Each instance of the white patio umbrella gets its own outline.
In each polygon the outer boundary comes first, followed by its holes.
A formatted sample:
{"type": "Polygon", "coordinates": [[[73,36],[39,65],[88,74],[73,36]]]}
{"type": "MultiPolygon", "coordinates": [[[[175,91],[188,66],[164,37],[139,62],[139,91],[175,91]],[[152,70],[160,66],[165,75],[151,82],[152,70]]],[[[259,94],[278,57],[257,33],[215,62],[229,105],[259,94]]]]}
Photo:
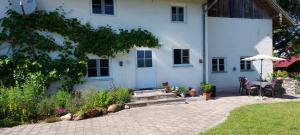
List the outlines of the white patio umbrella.
{"type": "Polygon", "coordinates": [[[262,64],[264,60],[275,61],[281,61],[286,59],[274,57],[266,55],[260,54],[258,54],[258,55],[243,59],[241,60],[246,61],[260,61],[261,70],[260,73],[260,96],[262,100],[262,93],[261,89],[262,91],[261,87],[263,86],[261,86],[262,80],[262,64]]]}

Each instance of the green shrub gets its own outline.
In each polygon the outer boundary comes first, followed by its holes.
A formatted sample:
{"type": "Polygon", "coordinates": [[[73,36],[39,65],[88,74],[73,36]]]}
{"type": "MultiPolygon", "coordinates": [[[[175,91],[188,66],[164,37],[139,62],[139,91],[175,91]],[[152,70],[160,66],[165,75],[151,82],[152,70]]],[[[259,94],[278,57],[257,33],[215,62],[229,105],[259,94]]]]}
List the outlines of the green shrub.
{"type": "Polygon", "coordinates": [[[0,121],[1,125],[0,126],[10,127],[15,126],[20,124],[20,122],[16,121],[9,117],[7,118],[1,119],[0,121]]]}
{"type": "Polygon", "coordinates": [[[45,98],[41,101],[40,102],[38,106],[38,113],[41,118],[43,118],[54,115],[55,110],[55,106],[53,102],[52,98],[47,98],[47,97],[45,98]]]}
{"type": "Polygon", "coordinates": [[[180,88],[179,86],[178,92],[184,94],[188,92],[188,89],[186,87],[182,86],[180,88]]]}
{"type": "Polygon", "coordinates": [[[278,77],[285,78],[289,77],[289,75],[287,71],[281,70],[279,70],[274,73],[273,74],[274,77],[278,77]]]}
{"type": "Polygon", "coordinates": [[[29,75],[29,76],[27,80],[24,84],[23,89],[24,101],[23,101],[25,105],[23,111],[24,115],[28,116],[27,117],[27,120],[24,121],[35,122],[39,119],[38,112],[38,104],[44,97],[44,92],[45,88],[43,76],[42,77],[41,73],[35,73],[37,74],[29,75]]]}
{"type": "Polygon", "coordinates": [[[96,89],[86,89],[88,90],[84,90],[82,94],[82,98],[81,96],[83,104],[84,105],[80,106],[80,107],[79,112],[76,112],[79,113],[80,111],[81,116],[82,115],[89,110],[94,108],[95,106],[95,97],[97,94],[97,93],[96,89]]]}
{"type": "Polygon", "coordinates": [[[213,85],[209,83],[201,83],[201,86],[200,86],[203,92],[206,93],[210,93],[212,90],[213,85]]]}
{"type": "Polygon", "coordinates": [[[98,91],[94,98],[93,105],[93,107],[100,107],[105,108],[112,103],[113,99],[113,95],[109,93],[112,93],[104,90],[100,90],[102,91],[98,91]]]}
{"type": "Polygon", "coordinates": [[[66,108],[68,112],[74,114],[80,110],[80,107],[84,105],[84,103],[82,99],[78,97],[73,97],[73,98],[69,104],[67,104],[66,108]]]}
{"type": "Polygon", "coordinates": [[[56,94],[52,96],[52,99],[54,103],[56,109],[65,108],[69,105],[67,104],[70,104],[72,98],[71,94],[70,94],[67,92],[63,90],[59,90],[56,94]]]}
{"type": "Polygon", "coordinates": [[[130,94],[128,89],[120,87],[121,88],[117,88],[114,92],[113,90],[114,94],[115,103],[120,104],[124,104],[130,101],[131,97],[131,94],[130,94]]]}
{"type": "Polygon", "coordinates": [[[37,73],[33,74],[29,74],[26,78],[26,82],[21,85],[23,86],[19,86],[8,88],[1,87],[0,90],[0,108],[1,106],[0,115],[0,126],[10,126],[15,124],[36,122],[37,121],[39,117],[38,112],[38,105],[43,97],[44,85],[43,81],[43,77],[40,73],[37,73]]]}

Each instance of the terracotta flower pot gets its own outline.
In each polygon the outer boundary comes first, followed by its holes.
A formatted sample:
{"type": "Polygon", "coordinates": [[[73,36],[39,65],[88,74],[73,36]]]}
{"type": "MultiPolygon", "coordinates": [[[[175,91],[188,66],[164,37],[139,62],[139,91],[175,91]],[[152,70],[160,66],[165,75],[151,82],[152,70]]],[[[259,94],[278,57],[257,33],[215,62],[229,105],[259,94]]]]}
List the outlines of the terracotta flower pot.
{"type": "Polygon", "coordinates": [[[276,80],[283,80],[285,79],[281,77],[277,77],[276,80]]]}
{"type": "Polygon", "coordinates": [[[210,92],[208,93],[203,93],[203,97],[207,100],[211,99],[211,94],[213,93],[210,92]]]}
{"type": "Polygon", "coordinates": [[[178,96],[178,92],[176,91],[172,91],[172,92],[176,98],[178,96]]]}
{"type": "Polygon", "coordinates": [[[189,93],[191,95],[189,96],[195,97],[196,95],[196,90],[195,89],[191,89],[189,93]]]}

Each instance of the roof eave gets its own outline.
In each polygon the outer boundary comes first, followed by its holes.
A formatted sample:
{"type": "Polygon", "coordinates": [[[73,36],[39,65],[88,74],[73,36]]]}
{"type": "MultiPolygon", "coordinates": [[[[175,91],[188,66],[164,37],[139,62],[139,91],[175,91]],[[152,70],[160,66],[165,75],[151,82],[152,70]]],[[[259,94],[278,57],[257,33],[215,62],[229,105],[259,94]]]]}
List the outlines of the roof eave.
{"type": "Polygon", "coordinates": [[[281,8],[281,7],[276,1],[272,0],[267,0],[272,6],[277,13],[281,13],[283,18],[287,24],[286,25],[290,26],[294,26],[298,24],[290,17],[290,16],[285,10],[281,8]]]}

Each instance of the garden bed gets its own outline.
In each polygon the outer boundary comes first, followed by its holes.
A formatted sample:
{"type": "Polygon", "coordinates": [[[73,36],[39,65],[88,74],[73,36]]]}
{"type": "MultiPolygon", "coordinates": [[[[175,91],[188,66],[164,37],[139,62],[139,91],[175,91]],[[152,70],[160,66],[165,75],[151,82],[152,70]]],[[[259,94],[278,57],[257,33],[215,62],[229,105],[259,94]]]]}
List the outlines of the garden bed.
{"type": "Polygon", "coordinates": [[[129,102],[131,98],[131,94],[129,93],[128,89],[124,88],[119,88],[112,90],[84,90],[82,93],[78,91],[76,92],[70,93],[65,90],[60,90],[55,94],[49,97],[45,96],[44,93],[45,88],[41,74],[36,74],[34,75],[30,75],[27,80],[22,87],[17,86],[9,88],[4,87],[0,88],[0,127],[14,126],[16,125],[28,123],[34,123],[40,121],[50,122],[54,122],[62,120],[78,120],[95,117],[99,116],[104,115],[110,112],[115,112],[120,110],[124,108],[125,103],[129,102]]]}

